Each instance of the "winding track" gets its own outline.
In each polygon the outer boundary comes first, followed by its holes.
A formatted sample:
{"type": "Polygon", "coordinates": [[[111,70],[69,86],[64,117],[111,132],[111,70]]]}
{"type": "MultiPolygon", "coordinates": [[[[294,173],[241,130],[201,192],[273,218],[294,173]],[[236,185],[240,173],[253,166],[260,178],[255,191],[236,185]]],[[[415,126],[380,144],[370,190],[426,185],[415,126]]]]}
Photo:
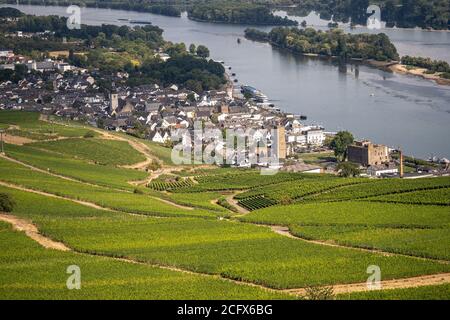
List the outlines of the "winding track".
{"type": "Polygon", "coordinates": [[[371,253],[379,254],[385,256],[401,256],[421,260],[437,262],[443,264],[450,264],[450,261],[423,257],[418,256],[414,255],[410,255],[385,251],[378,249],[374,249],[364,248],[353,246],[344,245],[333,242],[324,241],[316,240],[312,240],[293,235],[288,227],[275,225],[270,226],[270,228],[273,232],[286,237],[306,242],[313,244],[331,247],[338,248],[348,249],[371,253]]]}

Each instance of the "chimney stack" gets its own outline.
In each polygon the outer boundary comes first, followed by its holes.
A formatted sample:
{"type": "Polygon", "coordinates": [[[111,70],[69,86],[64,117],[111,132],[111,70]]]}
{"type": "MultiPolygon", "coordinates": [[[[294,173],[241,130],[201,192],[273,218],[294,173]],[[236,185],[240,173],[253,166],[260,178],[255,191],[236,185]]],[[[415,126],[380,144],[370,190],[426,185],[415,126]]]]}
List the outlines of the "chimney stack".
{"type": "Polygon", "coordinates": [[[404,176],[404,166],[403,161],[404,163],[403,154],[402,150],[399,150],[400,160],[400,178],[403,178],[404,176]]]}

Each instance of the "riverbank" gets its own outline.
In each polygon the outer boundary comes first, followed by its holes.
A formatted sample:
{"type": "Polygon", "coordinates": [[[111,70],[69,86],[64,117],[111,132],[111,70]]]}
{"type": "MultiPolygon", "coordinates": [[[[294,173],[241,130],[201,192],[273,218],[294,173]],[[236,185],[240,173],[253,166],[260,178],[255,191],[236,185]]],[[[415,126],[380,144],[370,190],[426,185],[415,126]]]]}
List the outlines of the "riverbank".
{"type": "Polygon", "coordinates": [[[226,25],[249,26],[256,26],[265,27],[270,26],[275,27],[279,26],[288,27],[295,27],[299,25],[283,24],[263,23],[257,23],[259,24],[251,23],[246,23],[239,21],[226,21],[212,20],[214,19],[208,20],[196,18],[195,18],[187,14],[187,18],[192,21],[196,22],[205,23],[222,24],[226,25]]]}
{"type": "MultiPolygon", "coordinates": [[[[441,73],[435,73],[431,74],[427,73],[428,69],[415,67],[411,68],[398,62],[394,60],[383,61],[379,61],[372,59],[350,58],[349,57],[348,61],[367,65],[368,66],[376,68],[380,70],[406,75],[412,75],[420,77],[425,80],[433,81],[440,85],[450,85],[450,79],[446,79],[441,77],[441,73]]],[[[317,54],[315,53],[300,53],[280,46],[276,43],[267,39],[252,39],[251,37],[245,36],[246,40],[254,41],[262,43],[266,43],[275,48],[279,50],[283,50],[295,55],[312,58],[326,59],[330,60],[337,60],[340,58],[338,56],[317,54]]]]}
{"type": "Polygon", "coordinates": [[[430,74],[426,73],[428,70],[424,68],[420,68],[416,67],[408,68],[408,66],[398,63],[396,64],[390,65],[388,68],[390,71],[402,74],[417,76],[423,78],[423,79],[433,81],[440,85],[446,85],[450,86],[450,79],[441,78],[439,73],[430,74]]]}

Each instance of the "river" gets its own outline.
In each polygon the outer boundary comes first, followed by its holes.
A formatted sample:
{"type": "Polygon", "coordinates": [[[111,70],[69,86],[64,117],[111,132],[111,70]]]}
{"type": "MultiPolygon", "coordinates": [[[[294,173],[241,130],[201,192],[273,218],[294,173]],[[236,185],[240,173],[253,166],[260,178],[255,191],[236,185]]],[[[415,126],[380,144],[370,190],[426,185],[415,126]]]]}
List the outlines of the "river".
{"type": "MultiPolygon", "coordinates": [[[[128,11],[88,8],[83,8],[81,18],[83,24],[128,24],[118,18],[148,20],[163,29],[165,39],[176,42],[203,44],[210,49],[212,58],[225,61],[237,75],[240,83],[251,85],[261,90],[278,106],[284,111],[308,116],[308,122],[323,125],[327,131],[348,130],[354,133],[360,139],[367,138],[377,143],[383,143],[393,147],[401,147],[407,154],[424,158],[431,155],[450,157],[450,87],[439,85],[416,77],[389,73],[365,66],[356,66],[350,65],[346,68],[341,68],[331,61],[296,56],[273,48],[269,45],[245,40],[242,35],[247,26],[204,23],[190,21],[185,14],[180,18],[170,17],[128,11]],[[242,39],[241,45],[236,42],[238,37],[242,39]]],[[[397,46],[401,54],[426,55],[436,59],[450,60],[450,32],[432,32],[419,30],[383,29],[397,46]]],[[[28,14],[45,15],[54,14],[67,16],[65,7],[51,7],[20,5],[15,7],[28,14]]],[[[351,32],[363,32],[366,28],[357,28],[351,32]]],[[[263,26],[266,31],[271,29],[263,26]]]]}

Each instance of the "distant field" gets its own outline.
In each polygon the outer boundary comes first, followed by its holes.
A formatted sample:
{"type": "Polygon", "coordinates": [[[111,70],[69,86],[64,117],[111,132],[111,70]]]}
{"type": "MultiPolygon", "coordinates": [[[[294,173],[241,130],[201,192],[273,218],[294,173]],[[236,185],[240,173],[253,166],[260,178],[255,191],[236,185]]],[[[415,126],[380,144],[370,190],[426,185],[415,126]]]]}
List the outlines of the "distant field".
{"type": "Polygon", "coordinates": [[[166,179],[158,178],[160,179],[155,179],[151,181],[148,185],[148,187],[154,190],[159,191],[170,191],[172,192],[178,189],[191,187],[195,184],[193,180],[189,178],[181,179],[176,179],[175,181],[175,178],[170,179],[166,179]]]}

